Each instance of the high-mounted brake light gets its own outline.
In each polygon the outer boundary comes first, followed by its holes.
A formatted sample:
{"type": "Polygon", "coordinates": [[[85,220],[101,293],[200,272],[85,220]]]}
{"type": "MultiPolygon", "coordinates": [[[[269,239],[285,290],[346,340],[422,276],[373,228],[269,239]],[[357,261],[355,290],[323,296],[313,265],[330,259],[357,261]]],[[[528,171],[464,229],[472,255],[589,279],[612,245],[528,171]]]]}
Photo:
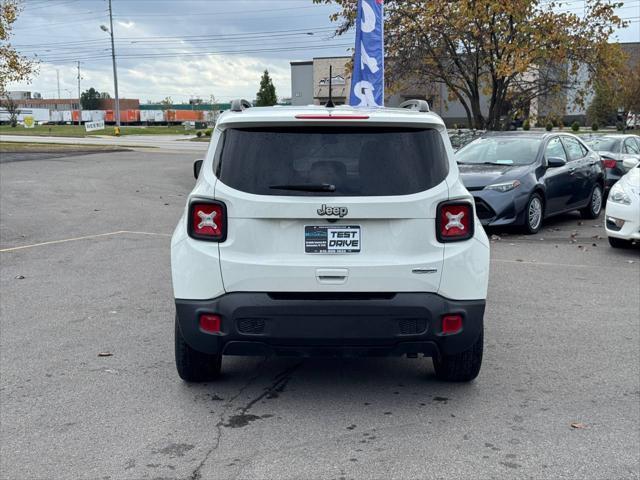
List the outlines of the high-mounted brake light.
{"type": "Polygon", "coordinates": [[[334,119],[338,120],[345,119],[350,120],[363,119],[367,119],[371,118],[367,115],[344,115],[336,114],[332,115],[328,114],[300,114],[295,116],[296,119],[334,119]]]}
{"type": "Polygon", "coordinates": [[[466,240],[473,237],[474,233],[474,220],[473,207],[471,203],[463,201],[442,202],[438,207],[436,222],[436,233],[437,239],[441,242],[450,242],[466,240]]]}
{"type": "Polygon", "coordinates": [[[210,241],[222,242],[226,239],[227,229],[226,207],[224,203],[216,201],[204,200],[194,200],[189,207],[189,220],[188,231],[190,236],[196,239],[210,241]]]}
{"type": "Polygon", "coordinates": [[[605,157],[602,157],[602,163],[605,168],[610,169],[616,168],[617,164],[616,160],[605,157]]]}

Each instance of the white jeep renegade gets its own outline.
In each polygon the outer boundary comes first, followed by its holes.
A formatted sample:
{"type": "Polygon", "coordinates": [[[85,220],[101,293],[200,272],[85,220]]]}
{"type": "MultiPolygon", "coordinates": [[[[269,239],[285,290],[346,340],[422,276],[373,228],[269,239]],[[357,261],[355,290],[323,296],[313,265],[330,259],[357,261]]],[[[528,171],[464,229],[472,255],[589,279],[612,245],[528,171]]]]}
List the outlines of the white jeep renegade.
{"type": "Polygon", "coordinates": [[[432,357],[437,378],[453,381],[471,381],[480,371],[483,347],[483,319],[489,271],[489,242],[475,215],[473,199],[461,182],[444,122],[422,101],[409,101],[404,108],[298,107],[249,108],[247,101],[233,101],[231,110],[220,116],[205,159],[193,165],[197,181],[173,235],[171,245],[172,275],[176,308],[175,351],[178,374],[186,381],[211,380],[220,374],[222,355],[291,355],[304,356],[399,355],[432,357]]]}

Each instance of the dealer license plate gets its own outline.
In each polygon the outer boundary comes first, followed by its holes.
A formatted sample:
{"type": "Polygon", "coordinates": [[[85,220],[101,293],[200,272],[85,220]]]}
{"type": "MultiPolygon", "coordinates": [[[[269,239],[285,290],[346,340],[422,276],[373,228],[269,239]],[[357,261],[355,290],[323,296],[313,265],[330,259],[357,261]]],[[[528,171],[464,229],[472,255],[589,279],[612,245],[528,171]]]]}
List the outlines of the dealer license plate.
{"type": "Polygon", "coordinates": [[[305,253],[324,253],[331,254],[358,253],[361,249],[361,230],[360,226],[356,226],[336,225],[337,226],[305,226],[305,233],[304,237],[305,245],[305,253]]]}

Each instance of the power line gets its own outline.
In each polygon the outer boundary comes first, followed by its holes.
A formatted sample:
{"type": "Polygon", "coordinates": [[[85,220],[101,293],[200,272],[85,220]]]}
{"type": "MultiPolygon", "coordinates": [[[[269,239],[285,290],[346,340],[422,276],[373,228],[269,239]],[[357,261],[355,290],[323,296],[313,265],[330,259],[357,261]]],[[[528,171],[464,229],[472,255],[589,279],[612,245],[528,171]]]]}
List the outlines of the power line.
{"type": "MultiPolygon", "coordinates": [[[[227,34],[193,35],[171,36],[151,36],[121,37],[116,41],[118,44],[139,42],[172,41],[186,40],[193,41],[200,39],[208,39],[215,40],[228,38],[229,39],[247,39],[242,37],[260,37],[273,35],[290,34],[306,34],[307,32],[316,33],[331,32],[335,31],[335,27],[310,27],[310,28],[276,30],[250,32],[243,32],[227,34]]],[[[63,42],[54,43],[50,42],[35,44],[14,44],[15,47],[30,47],[84,44],[88,42],[103,42],[105,39],[90,40],[63,42]]]]}
{"type": "MultiPolygon", "coordinates": [[[[288,51],[328,49],[325,44],[314,46],[295,46],[276,48],[237,50],[222,51],[200,52],[181,53],[171,54],[145,54],[119,55],[118,58],[123,59],[179,58],[188,57],[204,57],[224,55],[231,55],[275,52],[288,51]]],[[[67,63],[77,61],[73,58],[40,58],[41,61],[47,63],[67,63]]],[[[81,57],[81,60],[97,60],[106,58],[110,58],[110,55],[102,55],[96,56],[81,57]]],[[[352,47],[353,43],[349,43],[332,45],[330,48],[352,47]]]]}
{"type": "MultiPolygon", "coordinates": [[[[162,17],[174,17],[179,14],[181,17],[188,16],[208,16],[229,15],[240,14],[244,15],[248,12],[235,10],[235,11],[198,12],[184,13],[152,13],[128,14],[114,15],[114,18],[119,18],[162,17]]],[[[309,5],[311,6],[277,8],[271,9],[255,10],[251,10],[251,13],[258,13],[271,12],[295,10],[308,9],[313,8],[318,10],[318,5],[309,5]]]]}

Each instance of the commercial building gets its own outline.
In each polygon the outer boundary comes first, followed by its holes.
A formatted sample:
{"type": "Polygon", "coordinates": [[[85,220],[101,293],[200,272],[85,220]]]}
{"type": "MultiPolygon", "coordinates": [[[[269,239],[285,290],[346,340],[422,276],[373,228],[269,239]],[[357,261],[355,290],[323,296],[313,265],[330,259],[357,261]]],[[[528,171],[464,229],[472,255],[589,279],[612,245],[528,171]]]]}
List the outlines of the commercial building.
{"type": "MultiPolygon", "coordinates": [[[[316,57],[311,60],[290,62],[291,68],[292,105],[324,104],[328,99],[328,86],[329,66],[333,66],[332,91],[333,102],[337,105],[348,102],[351,81],[349,63],[352,57],[316,57]]],[[[463,127],[468,122],[465,109],[459,100],[451,100],[446,85],[439,83],[426,83],[416,79],[407,79],[404,84],[387,94],[385,104],[392,107],[397,106],[407,99],[422,99],[428,101],[432,111],[440,115],[448,126],[458,125],[463,127]]],[[[584,88],[588,78],[588,69],[581,67],[573,80],[573,87],[562,93],[544,96],[533,100],[526,115],[531,118],[545,118],[549,116],[563,119],[566,125],[575,120],[585,124],[586,118],[586,109],[592,100],[592,95],[587,95],[583,102],[576,102],[578,91],[584,88]]],[[[627,56],[629,65],[636,66],[640,61],[640,42],[622,43],[621,48],[627,56]]],[[[479,100],[481,110],[485,116],[488,114],[490,98],[482,94],[479,100]]]]}
{"type": "Polygon", "coordinates": [[[332,101],[337,105],[348,103],[351,81],[349,63],[352,57],[346,56],[339,57],[316,57],[309,61],[290,62],[291,68],[291,79],[292,91],[291,104],[295,106],[326,103],[329,98],[329,84],[331,83],[331,92],[332,101]],[[330,70],[331,74],[331,82],[329,81],[330,70]]]}

